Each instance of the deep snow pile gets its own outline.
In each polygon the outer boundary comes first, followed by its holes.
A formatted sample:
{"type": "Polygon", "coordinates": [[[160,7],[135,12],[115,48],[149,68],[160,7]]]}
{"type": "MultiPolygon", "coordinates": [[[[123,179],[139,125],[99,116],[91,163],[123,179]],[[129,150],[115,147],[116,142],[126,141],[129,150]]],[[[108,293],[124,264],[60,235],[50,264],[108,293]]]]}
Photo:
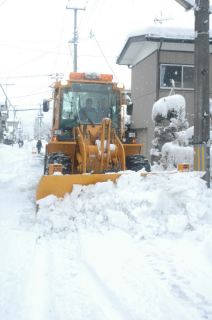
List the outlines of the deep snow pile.
{"type": "Polygon", "coordinates": [[[105,233],[110,230],[118,229],[123,230],[136,239],[146,239],[157,236],[171,235],[180,236],[186,232],[198,231],[208,227],[211,222],[212,203],[211,201],[212,193],[211,189],[207,189],[204,181],[200,179],[200,173],[188,173],[182,174],[178,173],[170,174],[164,173],[156,175],[149,175],[145,178],[140,176],[140,173],[132,173],[124,174],[114,183],[110,181],[88,186],[75,185],[71,194],[66,194],[64,198],[59,199],[52,195],[38,201],[40,208],[36,218],[37,223],[40,224],[40,236],[51,234],[59,234],[62,238],[67,233],[84,228],[90,231],[105,233]]]}
{"type": "Polygon", "coordinates": [[[43,154],[35,155],[31,153],[32,146],[25,143],[23,148],[0,145],[0,160],[2,164],[0,174],[0,258],[3,263],[0,264],[0,319],[9,320],[69,320],[129,320],[200,320],[212,318],[212,265],[211,190],[207,188],[197,173],[179,174],[170,174],[164,173],[141,178],[139,173],[130,173],[122,175],[115,184],[108,182],[84,187],[76,185],[71,195],[67,194],[63,199],[58,199],[52,195],[40,201],[40,210],[35,217],[35,188],[43,172],[43,154]]]}

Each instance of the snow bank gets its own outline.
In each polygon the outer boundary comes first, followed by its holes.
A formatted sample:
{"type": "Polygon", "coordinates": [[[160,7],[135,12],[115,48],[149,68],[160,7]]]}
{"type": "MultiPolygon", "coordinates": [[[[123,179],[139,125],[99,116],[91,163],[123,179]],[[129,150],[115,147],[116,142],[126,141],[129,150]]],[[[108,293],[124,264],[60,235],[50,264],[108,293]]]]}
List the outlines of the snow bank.
{"type": "Polygon", "coordinates": [[[168,112],[173,110],[178,111],[180,106],[185,112],[185,100],[183,96],[179,95],[172,95],[174,96],[170,96],[163,98],[159,99],[156,103],[154,103],[152,111],[152,119],[154,123],[156,118],[159,114],[160,115],[165,118],[167,118],[167,116],[168,112]]]}
{"type": "Polygon", "coordinates": [[[190,169],[193,170],[193,160],[194,156],[193,151],[193,146],[191,146],[183,147],[179,146],[177,142],[172,142],[168,143],[165,143],[163,147],[162,148],[162,159],[166,161],[166,165],[173,165],[176,169],[177,167],[177,165],[181,163],[186,163],[190,165],[190,169]]]}
{"type": "Polygon", "coordinates": [[[181,236],[185,233],[189,233],[193,230],[198,230],[208,223],[211,223],[212,202],[211,201],[212,191],[206,187],[205,182],[200,178],[201,172],[185,173],[149,175],[145,178],[141,177],[139,172],[133,173],[123,174],[114,184],[110,181],[88,186],[74,185],[72,194],[66,194],[64,198],[49,197],[48,199],[44,199],[36,218],[40,236],[51,235],[65,237],[69,232],[84,228],[92,232],[105,233],[111,230],[119,229],[124,231],[136,239],[146,239],[157,236],[172,235],[181,236]]]}

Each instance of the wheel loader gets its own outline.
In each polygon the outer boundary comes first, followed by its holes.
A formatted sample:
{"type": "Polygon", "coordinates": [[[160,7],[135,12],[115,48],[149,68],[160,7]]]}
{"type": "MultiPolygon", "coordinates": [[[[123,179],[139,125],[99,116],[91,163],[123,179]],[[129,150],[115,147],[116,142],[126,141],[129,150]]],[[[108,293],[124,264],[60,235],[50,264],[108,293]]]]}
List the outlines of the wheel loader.
{"type": "MultiPolygon", "coordinates": [[[[61,197],[72,191],[73,184],[89,185],[109,180],[114,181],[126,170],[133,170],[137,171],[143,168],[150,172],[150,166],[147,159],[140,155],[142,144],[137,143],[137,134],[130,126],[130,120],[134,106],[124,92],[124,84],[113,82],[113,76],[111,75],[92,73],[70,73],[69,80],[62,80],[52,85],[53,93],[52,99],[53,103],[53,114],[51,140],[46,146],[44,165],[44,173],[36,189],[36,201],[51,194],[61,197]]],[[[49,111],[49,107],[50,101],[43,101],[43,112],[49,111]]]]}

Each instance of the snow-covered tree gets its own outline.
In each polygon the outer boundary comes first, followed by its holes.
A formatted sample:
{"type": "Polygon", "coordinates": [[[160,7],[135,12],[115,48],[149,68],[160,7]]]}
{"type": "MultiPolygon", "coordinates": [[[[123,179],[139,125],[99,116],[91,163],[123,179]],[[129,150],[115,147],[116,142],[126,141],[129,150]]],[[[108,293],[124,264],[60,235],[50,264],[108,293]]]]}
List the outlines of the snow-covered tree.
{"type": "Polygon", "coordinates": [[[185,117],[185,108],[186,106],[184,97],[180,95],[173,95],[163,98],[159,99],[153,106],[152,113],[152,119],[155,124],[155,138],[152,142],[155,148],[151,149],[151,155],[156,155],[161,157],[161,152],[162,148],[165,143],[174,141],[179,139],[179,146],[180,144],[180,140],[177,133],[188,128],[188,123],[185,117]]]}

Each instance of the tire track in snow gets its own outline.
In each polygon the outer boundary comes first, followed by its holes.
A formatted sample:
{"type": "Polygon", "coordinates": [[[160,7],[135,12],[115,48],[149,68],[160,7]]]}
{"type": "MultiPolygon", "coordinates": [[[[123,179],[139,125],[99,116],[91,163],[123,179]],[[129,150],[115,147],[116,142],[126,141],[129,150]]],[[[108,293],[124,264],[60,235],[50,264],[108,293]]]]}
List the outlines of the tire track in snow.
{"type": "Polygon", "coordinates": [[[47,242],[43,241],[41,243],[36,245],[36,248],[34,258],[29,275],[28,282],[25,295],[26,295],[26,301],[25,305],[27,310],[24,319],[36,320],[59,319],[55,314],[54,305],[52,301],[51,294],[51,281],[49,272],[51,264],[49,254],[49,246],[47,242]]]}
{"type": "MultiPolygon", "coordinates": [[[[115,230],[104,235],[95,235],[84,231],[81,236],[82,248],[82,259],[99,286],[99,295],[104,292],[109,301],[114,301],[114,305],[110,304],[109,310],[119,311],[119,319],[125,319],[136,320],[141,319],[150,320],[154,319],[173,320],[199,320],[204,318],[204,315],[196,308],[195,303],[189,304],[181,298],[175,296],[166,282],[162,280],[158,273],[155,269],[158,261],[160,265],[161,258],[157,256],[156,258],[150,254],[154,260],[152,265],[149,264],[142,249],[139,250],[137,244],[133,242],[133,239],[119,230],[115,230]]],[[[105,312],[109,319],[117,320],[115,313],[111,316],[105,312]]],[[[101,296],[98,298],[98,291],[95,297],[101,301],[101,296]]],[[[92,282],[89,287],[92,288],[92,282]]]]}
{"type": "Polygon", "coordinates": [[[189,243],[185,243],[181,239],[176,243],[167,238],[168,239],[159,239],[151,244],[147,243],[140,246],[146,258],[147,262],[157,276],[161,279],[165,286],[169,289],[171,294],[184,306],[187,308],[191,308],[196,311],[197,316],[201,319],[203,318],[208,319],[212,319],[212,300],[211,295],[212,289],[211,266],[199,249],[197,244],[194,250],[193,245],[189,247],[189,243]]]}
{"type": "Polygon", "coordinates": [[[101,309],[105,317],[100,319],[105,320],[129,320],[129,319],[133,320],[133,319],[129,313],[124,310],[118,298],[114,292],[110,290],[109,289],[105,284],[103,280],[98,275],[93,267],[88,263],[84,262],[85,271],[84,278],[84,283],[91,295],[93,300],[96,301],[96,302],[101,309]]]}

